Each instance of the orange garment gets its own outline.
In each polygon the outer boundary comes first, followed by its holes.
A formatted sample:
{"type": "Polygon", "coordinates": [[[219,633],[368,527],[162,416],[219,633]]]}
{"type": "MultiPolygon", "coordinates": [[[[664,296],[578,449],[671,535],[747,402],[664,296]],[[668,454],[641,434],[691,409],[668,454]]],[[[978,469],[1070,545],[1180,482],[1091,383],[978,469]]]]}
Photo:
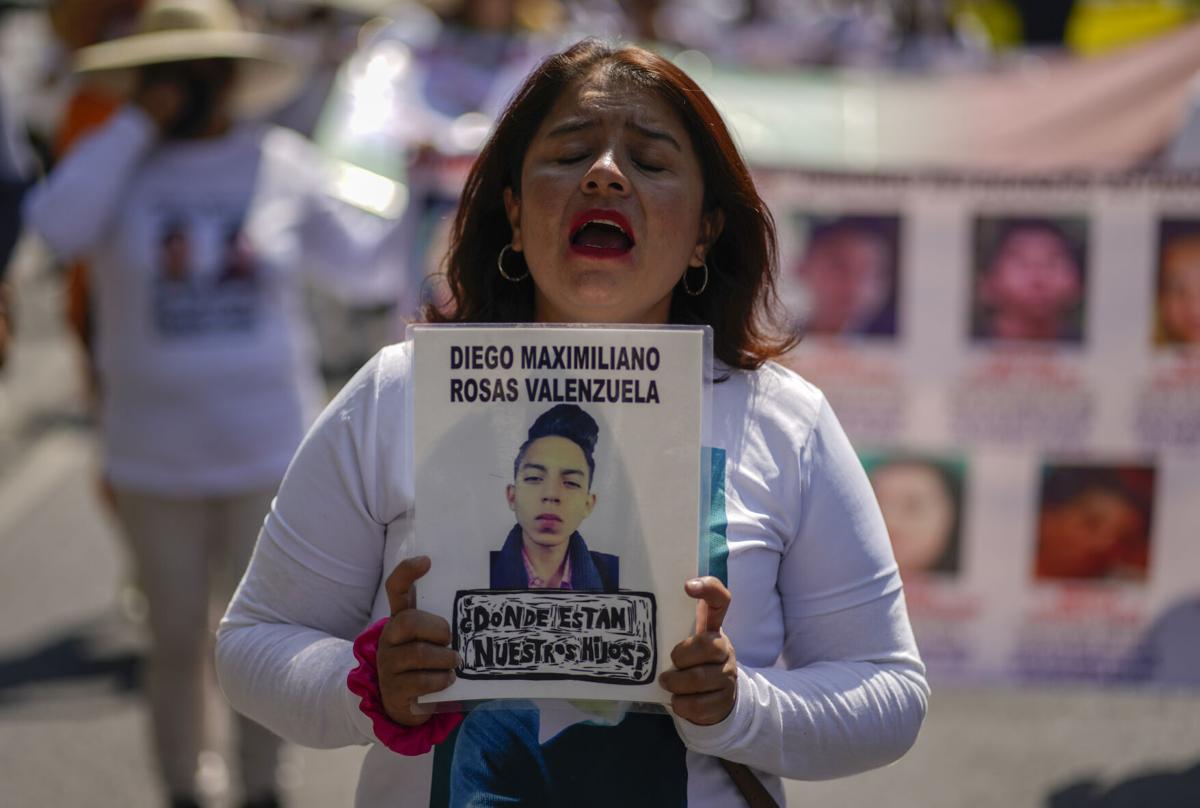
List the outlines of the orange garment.
{"type": "Polygon", "coordinates": [[[85,85],[78,89],[70,99],[55,138],[54,151],[56,158],[61,158],[83,135],[107,121],[120,105],[120,100],[109,93],[97,87],[85,85]]]}

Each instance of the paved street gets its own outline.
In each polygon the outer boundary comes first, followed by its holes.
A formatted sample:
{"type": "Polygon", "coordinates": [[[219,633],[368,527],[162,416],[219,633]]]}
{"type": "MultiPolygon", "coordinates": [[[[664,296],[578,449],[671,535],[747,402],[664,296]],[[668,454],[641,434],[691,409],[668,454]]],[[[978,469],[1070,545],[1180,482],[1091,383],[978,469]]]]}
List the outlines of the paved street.
{"type": "MultiPolygon", "coordinates": [[[[0,806],[154,806],[154,786],[135,669],[144,643],[136,598],[130,595],[123,547],[95,491],[94,440],[79,401],[73,354],[56,324],[53,279],[24,265],[17,272],[23,318],[17,351],[0,384],[0,668],[0,806]]],[[[937,691],[919,746],[898,765],[853,779],[825,784],[789,784],[790,805],[853,808],[866,805],[923,808],[1052,808],[1128,806],[1179,808],[1200,806],[1200,696],[1065,688],[1058,690],[937,691]]],[[[290,794],[295,808],[350,805],[360,749],[333,751],[294,750],[290,794]]],[[[220,792],[221,768],[209,765],[206,782],[220,792]]]]}

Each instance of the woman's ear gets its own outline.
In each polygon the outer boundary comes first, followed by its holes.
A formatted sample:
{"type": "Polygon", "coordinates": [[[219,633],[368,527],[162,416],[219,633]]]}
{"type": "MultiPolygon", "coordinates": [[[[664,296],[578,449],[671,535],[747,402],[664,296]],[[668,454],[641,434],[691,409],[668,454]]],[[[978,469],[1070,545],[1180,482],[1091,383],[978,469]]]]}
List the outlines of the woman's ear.
{"type": "Polygon", "coordinates": [[[503,194],[506,214],[512,231],[511,249],[515,252],[521,252],[523,248],[520,224],[520,212],[521,204],[520,197],[515,194],[511,187],[506,187],[503,194]]]}
{"type": "Polygon", "coordinates": [[[723,211],[720,207],[714,207],[702,214],[697,240],[689,266],[698,267],[706,263],[706,257],[712,246],[724,230],[725,218],[723,211]]]}

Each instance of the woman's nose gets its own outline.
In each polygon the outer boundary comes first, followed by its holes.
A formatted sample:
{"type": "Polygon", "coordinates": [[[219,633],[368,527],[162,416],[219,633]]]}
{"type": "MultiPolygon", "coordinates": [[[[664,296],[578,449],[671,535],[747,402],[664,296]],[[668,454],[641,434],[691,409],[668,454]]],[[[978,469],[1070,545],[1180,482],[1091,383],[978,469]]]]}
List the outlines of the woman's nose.
{"type": "Polygon", "coordinates": [[[606,192],[624,195],[629,190],[629,182],[621,170],[612,151],[606,150],[592,163],[582,179],[582,187],[585,193],[602,193],[606,192]]]}

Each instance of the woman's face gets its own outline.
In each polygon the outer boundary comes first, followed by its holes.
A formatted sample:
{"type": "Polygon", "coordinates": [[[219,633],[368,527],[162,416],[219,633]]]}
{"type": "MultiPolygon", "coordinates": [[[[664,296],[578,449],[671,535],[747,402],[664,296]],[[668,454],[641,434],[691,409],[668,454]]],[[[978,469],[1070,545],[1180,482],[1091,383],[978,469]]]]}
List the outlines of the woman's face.
{"type": "Polygon", "coordinates": [[[871,481],[882,511],[898,565],[903,573],[931,569],[951,543],[955,517],[955,504],[941,477],[934,469],[920,463],[899,463],[880,467],[871,473],[871,481]]]}
{"type": "Polygon", "coordinates": [[[1200,237],[1176,245],[1164,258],[1159,300],[1160,320],[1163,330],[1171,342],[1188,343],[1200,343],[1200,237]]]}
{"type": "Polygon", "coordinates": [[[673,292],[687,266],[700,267],[723,222],[720,212],[703,213],[704,184],[699,161],[683,123],[660,97],[593,74],[569,87],[557,101],[532,140],[522,166],[520,196],[506,189],[505,204],[513,232],[512,249],[523,252],[535,285],[535,319],[546,322],[666,323],[673,292]]]}
{"type": "Polygon", "coordinates": [[[523,532],[524,539],[546,547],[554,547],[565,543],[594,508],[597,497],[590,492],[589,470],[583,450],[571,440],[556,435],[533,440],[522,457],[513,484],[508,486],[506,493],[509,506],[514,512],[523,532]]]}

